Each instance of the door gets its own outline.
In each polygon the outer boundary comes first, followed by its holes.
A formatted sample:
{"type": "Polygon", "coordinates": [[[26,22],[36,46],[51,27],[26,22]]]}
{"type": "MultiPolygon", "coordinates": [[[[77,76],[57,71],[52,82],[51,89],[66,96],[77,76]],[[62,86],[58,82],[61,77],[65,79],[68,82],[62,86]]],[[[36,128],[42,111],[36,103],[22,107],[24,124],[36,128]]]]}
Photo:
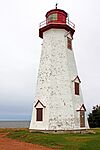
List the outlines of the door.
{"type": "Polygon", "coordinates": [[[85,127],[85,112],[86,111],[82,110],[80,112],[80,127],[85,127]]]}

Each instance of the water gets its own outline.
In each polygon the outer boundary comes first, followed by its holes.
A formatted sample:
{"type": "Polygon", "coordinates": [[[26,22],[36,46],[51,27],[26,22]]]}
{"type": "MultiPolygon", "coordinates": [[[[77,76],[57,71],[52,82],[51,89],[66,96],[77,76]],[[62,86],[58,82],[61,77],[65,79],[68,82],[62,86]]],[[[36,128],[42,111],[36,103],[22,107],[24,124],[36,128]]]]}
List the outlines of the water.
{"type": "Polygon", "coordinates": [[[0,121],[0,128],[29,128],[30,122],[31,121],[0,121]]]}

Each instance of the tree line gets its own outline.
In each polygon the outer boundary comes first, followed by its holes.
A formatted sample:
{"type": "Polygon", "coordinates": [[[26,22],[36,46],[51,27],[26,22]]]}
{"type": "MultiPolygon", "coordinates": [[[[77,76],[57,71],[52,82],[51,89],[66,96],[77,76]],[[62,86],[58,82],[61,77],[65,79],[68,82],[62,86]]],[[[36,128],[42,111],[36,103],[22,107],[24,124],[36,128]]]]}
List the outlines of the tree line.
{"type": "Polygon", "coordinates": [[[94,105],[91,113],[89,113],[88,118],[88,120],[90,128],[99,128],[100,126],[100,105],[96,105],[95,107],[94,105]]]}

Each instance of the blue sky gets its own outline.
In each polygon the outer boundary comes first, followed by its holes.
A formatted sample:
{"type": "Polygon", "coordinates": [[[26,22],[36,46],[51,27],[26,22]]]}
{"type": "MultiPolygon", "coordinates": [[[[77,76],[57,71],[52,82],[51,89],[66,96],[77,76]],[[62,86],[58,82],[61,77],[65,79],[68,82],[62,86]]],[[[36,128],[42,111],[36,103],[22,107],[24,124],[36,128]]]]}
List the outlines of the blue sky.
{"type": "Polygon", "coordinates": [[[32,107],[35,94],[36,82],[40,56],[41,52],[41,46],[42,40],[39,38],[38,33],[39,27],[39,23],[45,20],[45,13],[51,9],[55,8],[55,3],[58,2],[58,8],[63,9],[69,13],[70,20],[75,23],[76,27],[76,31],[74,37],[73,44],[74,52],[78,70],[79,76],[82,82],[81,86],[83,94],[84,102],[89,113],[93,105],[100,104],[100,68],[99,70],[100,58],[99,60],[100,52],[100,10],[99,8],[100,4],[99,0],[92,0],[85,1],[87,0],[82,1],[78,0],[72,1],[74,0],[44,0],[40,1],[28,0],[0,0],[0,119],[31,119],[32,107]]]}

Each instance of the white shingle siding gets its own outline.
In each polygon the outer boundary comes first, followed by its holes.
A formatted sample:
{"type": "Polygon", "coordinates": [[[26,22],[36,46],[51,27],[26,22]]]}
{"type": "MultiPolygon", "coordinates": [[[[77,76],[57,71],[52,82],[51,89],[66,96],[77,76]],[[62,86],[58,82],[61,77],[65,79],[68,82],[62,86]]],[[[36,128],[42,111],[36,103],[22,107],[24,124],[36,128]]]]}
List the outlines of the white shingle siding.
{"type": "MultiPolygon", "coordinates": [[[[67,31],[63,29],[51,29],[43,33],[43,42],[41,55],[39,68],[37,82],[37,87],[34,102],[35,105],[39,99],[46,107],[43,111],[44,111],[43,121],[37,122],[36,119],[36,113],[35,108],[33,105],[32,121],[31,119],[30,129],[47,130],[71,130],[80,129],[80,112],[75,110],[77,110],[83,104],[83,100],[81,90],[80,88],[80,95],[75,95],[74,88],[74,83],[72,80],[78,75],[75,62],[73,50],[68,49],[67,46],[67,36],[71,37],[69,36],[71,35],[67,35],[67,31]]],[[[86,121],[85,127],[86,129],[90,127],[88,127],[87,117],[85,123],[86,121]]]]}

